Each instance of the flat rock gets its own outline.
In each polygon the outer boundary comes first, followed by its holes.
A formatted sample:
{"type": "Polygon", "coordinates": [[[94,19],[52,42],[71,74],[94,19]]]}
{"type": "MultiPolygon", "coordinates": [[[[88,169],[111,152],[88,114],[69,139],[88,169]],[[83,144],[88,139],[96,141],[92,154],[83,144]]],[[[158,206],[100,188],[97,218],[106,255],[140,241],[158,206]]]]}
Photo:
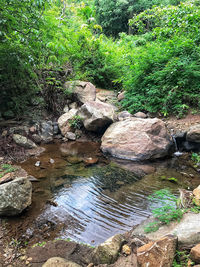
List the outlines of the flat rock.
{"type": "Polygon", "coordinates": [[[14,140],[17,145],[18,143],[18,145],[28,149],[35,148],[38,146],[32,141],[26,137],[18,134],[13,134],[13,140],[14,140]]]}
{"type": "Polygon", "coordinates": [[[183,217],[180,222],[176,221],[177,222],[172,222],[168,225],[164,225],[159,228],[156,232],[146,233],[145,234],[144,228],[150,223],[156,221],[152,218],[150,218],[144,221],[139,225],[132,231],[132,236],[142,236],[154,241],[159,239],[168,234],[175,235],[178,237],[178,243],[179,247],[184,248],[191,248],[198,243],[200,243],[200,234],[199,227],[200,217],[200,213],[197,214],[193,213],[187,213],[183,215],[183,217]]]}
{"type": "Polygon", "coordinates": [[[117,122],[112,124],[106,131],[103,136],[101,140],[102,141],[101,148],[103,152],[111,155],[118,158],[133,160],[134,161],[161,158],[169,154],[170,149],[172,144],[171,138],[167,131],[166,127],[163,121],[157,118],[151,119],[130,118],[126,120],[117,122]]]}
{"type": "Polygon", "coordinates": [[[32,191],[32,186],[31,182],[26,178],[28,177],[23,177],[21,178],[17,178],[14,180],[1,185],[0,186],[0,215],[11,216],[20,214],[24,209],[31,205],[32,191]]]}

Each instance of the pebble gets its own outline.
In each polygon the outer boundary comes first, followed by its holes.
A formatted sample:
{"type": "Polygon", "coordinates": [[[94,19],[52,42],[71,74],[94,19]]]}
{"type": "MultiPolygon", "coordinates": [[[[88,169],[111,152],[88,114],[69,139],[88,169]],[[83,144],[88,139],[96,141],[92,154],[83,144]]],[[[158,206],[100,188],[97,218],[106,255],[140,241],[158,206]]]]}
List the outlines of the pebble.
{"type": "Polygon", "coordinates": [[[123,245],[122,249],[122,253],[126,256],[130,255],[131,253],[131,248],[127,245],[123,245]]]}
{"type": "Polygon", "coordinates": [[[56,163],[55,162],[54,159],[50,158],[49,162],[52,164],[56,163]]]}
{"type": "Polygon", "coordinates": [[[35,164],[36,167],[39,167],[41,163],[40,161],[37,161],[35,164]]]}

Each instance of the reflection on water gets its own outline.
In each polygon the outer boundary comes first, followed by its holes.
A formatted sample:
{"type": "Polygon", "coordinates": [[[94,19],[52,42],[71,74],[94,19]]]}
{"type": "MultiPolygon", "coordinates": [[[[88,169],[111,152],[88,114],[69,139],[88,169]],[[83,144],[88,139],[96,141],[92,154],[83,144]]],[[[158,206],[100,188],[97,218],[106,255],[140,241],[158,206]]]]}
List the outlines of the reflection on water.
{"type": "Polygon", "coordinates": [[[179,187],[188,187],[190,183],[189,179],[184,177],[179,171],[169,164],[161,168],[154,174],[148,175],[141,179],[137,178],[132,172],[123,169],[112,163],[107,165],[100,163],[94,166],[86,167],[82,161],[86,157],[101,157],[99,150],[99,145],[95,143],[80,143],[76,142],[63,145],[48,145],[45,153],[36,159],[31,158],[21,166],[40,181],[34,184],[33,203],[31,207],[23,216],[8,220],[9,227],[14,228],[16,232],[21,231],[27,239],[33,239],[37,241],[56,238],[71,238],[75,240],[93,245],[99,244],[104,241],[109,237],[117,233],[129,230],[134,226],[149,216],[150,212],[148,197],[153,191],[169,186],[173,190],[179,187]],[[177,176],[178,184],[174,184],[165,179],[161,179],[163,174],[167,177],[177,176]],[[73,164],[66,160],[70,154],[71,150],[73,157],[77,157],[73,164]],[[34,164],[37,160],[41,160],[41,166],[36,168],[34,164]],[[56,162],[52,165],[49,161],[51,157],[56,162]]]}

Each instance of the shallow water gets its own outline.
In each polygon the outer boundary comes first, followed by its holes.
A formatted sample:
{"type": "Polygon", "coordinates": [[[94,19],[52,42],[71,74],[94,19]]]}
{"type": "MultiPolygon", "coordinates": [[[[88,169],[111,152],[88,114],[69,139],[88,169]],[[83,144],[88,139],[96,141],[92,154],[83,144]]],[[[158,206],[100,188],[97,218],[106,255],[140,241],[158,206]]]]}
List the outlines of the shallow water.
{"type": "Polygon", "coordinates": [[[147,175],[141,179],[135,176],[133,172],[128,171],[121,168],[114,163],[105,160],[99,150],[99,145],[96,143],[88,143],[73,142],[65,144],[55,144],[46,146],[46,152],[36,158],[31,158],[20,165],[31,175],[38,178],[38,182],[33,183],[33,202],[30,208],[19,217],[6,219],[6,227],[15,238],[20,239],[27,240],[31,243],[58,238],[68,238],[93,245],[97,245],[116,233],[125,232],[142,221],[151,214],[150,208],[151,204],[148,199],[149,195],[156,190],[167,187],[172,189],[176,194],[178,188],[182,188],[195,187],[199,182],[199,176],[180,159],[176,158],[168,160],[152,163],[158,170],[153,174],[147,175]],[[86,166],[82,161],[87,158],[97,158],[99,159],[99,164],[92,166],[86,166]],[[169,177],[177,177],[177,183],[173,183],[167,180],[169,177]],[[35,164],[38,159],[41,163],[40,167],[36,167],[35,164]],[[50,157],[56,162],[52,164],[50,162],[50,157]]]}

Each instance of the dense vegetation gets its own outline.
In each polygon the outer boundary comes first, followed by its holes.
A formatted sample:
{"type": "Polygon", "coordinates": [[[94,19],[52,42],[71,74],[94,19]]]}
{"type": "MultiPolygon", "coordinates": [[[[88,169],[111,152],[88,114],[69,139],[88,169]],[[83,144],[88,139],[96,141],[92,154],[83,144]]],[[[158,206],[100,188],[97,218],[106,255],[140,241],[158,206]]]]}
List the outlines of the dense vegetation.
{"type": "Polygon", "coordinates": [[[32,103],[36,95],[43,90],[55,90],[62,87],[63,79],[58,77],[62,76],[67,80],[79,79],[91,81],[97,86],[117,90],[126,89],[126,96],[121,105],[131,112],[140,111],[158,112],[166,115],[174,113],[180,116],[187,112],[190,107],[197,111],[200,107],[200,53],[199,49],[200,37],[200,0],[190,0],[182,2],[175,0],[88,0],[83,1],[63,0],[0,0],[0,85],[1,89],[0,106],[1,115],[5,117],[11,117],[24,111],[26,106],[32,103]]]}

